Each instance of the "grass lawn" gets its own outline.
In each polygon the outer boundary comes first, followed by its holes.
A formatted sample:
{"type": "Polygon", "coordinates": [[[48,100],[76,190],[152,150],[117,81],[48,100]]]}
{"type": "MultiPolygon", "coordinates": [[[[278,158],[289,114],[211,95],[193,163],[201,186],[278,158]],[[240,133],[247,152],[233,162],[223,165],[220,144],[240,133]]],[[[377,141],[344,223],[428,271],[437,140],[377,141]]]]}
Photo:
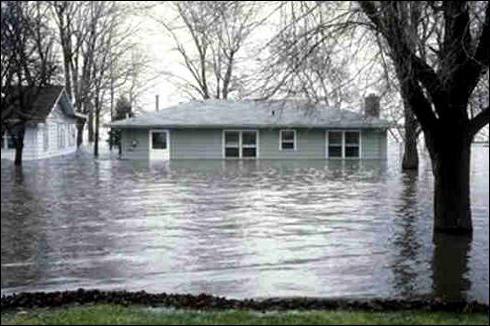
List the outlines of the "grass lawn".
{"type": "Polygon", "coordinates": [[[1,313],[1,324],[27,324],[31,325],[54,324],[138,324],[142,325],[167,324],[187,325],[192,324],[265,324],[269,325],[282,324],[300,325],[305,324],[385,324],[389,325],[398,324],[402,325],[413,324],[454,324],[489,325],[488,314],[464,314],[437,312],[407,311],[399,312],[330,311],[303,311],[269,312],[263,313],[259,312],[231,310],[225,311],[201,311],[148,308],[135,306],[131,307],[125,307],[114,305],[93,305],[75,307],[51,309],[42,309],[1,313]]]}

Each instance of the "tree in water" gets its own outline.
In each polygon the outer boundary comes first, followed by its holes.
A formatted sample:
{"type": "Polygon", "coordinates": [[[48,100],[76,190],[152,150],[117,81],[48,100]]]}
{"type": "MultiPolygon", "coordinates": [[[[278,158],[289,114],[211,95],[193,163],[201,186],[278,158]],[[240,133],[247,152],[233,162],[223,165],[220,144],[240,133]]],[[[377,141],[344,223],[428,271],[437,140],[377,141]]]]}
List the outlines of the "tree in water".
{"type": "Polygon", "coordinates": [[[380,2],[364,1],[359,3],[361,11],[368,19],[368,24],[372,24],[390,53],[402,91],[421,127],[430,156],[435,180],[434,207],[434,229],[441,232],[464,234],[472,234],[472,225],[470,199],[470,166],[471,144],[476,133],[489,123],[490,112],[488,105],[470,119],[469,112],[469,101],[478,83],[488,70],[489,56],[489,10],[487,2],[450,1],[446,2],[380,2]],[[419,33],[424,27],[435,31],[430,37],[424,40],[419,33]],[[423,44],[424,53],[414,47],[413,44],[423,44]],[[413,24],[405,24],[409,20],[414,21],[411,17],[418,17],[413,24]]]}
{"type": "MultiPolygon", "coordinates": [[[[111,121],[115,121],[133,117],[134,115],[130,101],[126,97],[122,96],[117,100],[114,114],[111,121]]],[[[109,132],[109,137],[108,141],[111,147],[116,145],[118,148],[119,154],[121,154],[121,129],[111,129],[109,132]]]]}
{"type": "Polygon", "coordinates": [[[33,104],[44,86],[48,86],[55,75],[56,69],[53,47],[54,42],[47,18],[47,6],[45,2],[13,1],[2,1],[1,6],[1,117],[1,126],[2,136],[6,131],[11,135],[15,146],[15,158],[14,164],[21,167],[24,145],[24,137],[27,124],[37,115],[32,109],[33,104]]]}
{"type": "Polygon", "coordinates": [[[329,14],[328,19],[304,31],[290,43],[289,50],[301,45],[299,53],[292,53],[292,71],[308,58],[315,49],[324,42],[328,42],[350,54],[361,53],[360,60],[376,47],[380,51],[370,60],[379,65],[389,65],[397,81],[404,108],[406,154],[403,164],[404,169],[416,167],[418,160],[416,140],[421,132],[430,155],[435,182],[434,203],[434,230],[450,233],[472,234],[472,225],[470,199],[470,166],[471,144],[476,134],[489,123],[488,94],[485,105],[476,106],[470,105],[473,97],[480,97],[477,85],[487,76],[489,56],[489,10],[487,1],[462,2],[388,1],[360,1],[356,2],[316,2],[301,15],[297,15],[279,35],[301,29],[306,19],[322,10],[329,14]],[[370,46],[365,46],[369,39],[374,40],[370,46]],[[389,60],[384,61],[384,53],[389,60]]]}

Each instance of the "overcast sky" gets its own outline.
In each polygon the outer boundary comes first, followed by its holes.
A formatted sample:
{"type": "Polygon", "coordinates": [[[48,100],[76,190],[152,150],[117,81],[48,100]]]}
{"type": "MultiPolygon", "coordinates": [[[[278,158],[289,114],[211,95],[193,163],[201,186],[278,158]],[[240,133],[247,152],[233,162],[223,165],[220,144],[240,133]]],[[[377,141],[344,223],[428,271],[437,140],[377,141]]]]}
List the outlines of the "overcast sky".
{"type": "MultiPolygon", "coordinates": [[[[187,101],[189,98],[175,87],[175,82],[168,74],[174,74],[188,79],[190,73],[183,67],[180,55],[174,50],[175,44],[173,40],[170,36],[158,22],[154,20],[154,17],[160,17],[170,21],[175,18],[175,13],[171,11],[168,5],[163,2],[149,2],[154,5],[149,11],[149,13],[141,12],[132,18],[135,20],[130,23],[135,23],[138,27],[138,31],[135,37],[141,48],[151,59],[153,71],[160,76],[149,83],[153,86],[147,90],[142,98],[142,102],[144,103],[145,111],[150,111],[155,109],[155,95],[159,95],[160,108],[176,104],[183,101],[187,101]]],[[[274,24],[275,18],[271,17],[264,26],[254,32],[240,51],[241,56],[253,59],[259,46],[264,44],[274,36],[274,24]]],[[[264,2],[260,15],[270,15],[277,6],[269,2],[264,2]]],[[[187,35],[182,32],[180,41],[185,41],[187,35]]],[[[251,69],[250,65],[253,61],[249,61],[247,69],[251,69]]]]}
{"type": "MultiPolygon", "coordinates": [[[[174,50],[175,46],[174,40],[154,18],[156,17],[170,21],[176,17],[176,13],[172,11],[168,3],[152,1],[141,1],[136,5],[151,4],[151,8],[147,10],[135,10],[135,15],[128,21],[128,25],[136,25],[138,29],[134,36],[142,52],[148,56],[151,62],[151,70],[157,78],[150,81],[147,89],[141,97],[140,101],[143,111],[155,111],[155,95],[159,95],[160,109],[189,100],[189,97],[175,86],[175,81],[169,74],[191,79],[189,73],[183,66],[181,56],[174,50]]],[[[279,13],[277,9],[277,2],[263,2],[260,15],[269,17],[263,26],[253,32],[246,42],[243,48],[239,50],[240,55],[246,59],[246,64],[237,68],[254,71],[253,63],[259,49],[274,37],[278,33],[279,13]]],[[[373,92],[379,94],[379,90],[372,86],[368,86],[373,74],[365,71],[356,83],[361,93],[353,95],[354,101],[349,108],[355,110],[361,110],[363,105],[363,96],[373,92]]],[[[363,64],[363,56],[370,56],[366,53],[355,59],[355,64],[348,67],[351,72],[357,72],[363,64]]],[[[179,41],[184,42],[188,34],[182,33],[179,37],[179,41]]],[[[401,105],[401,103],[385,103],[385,105],[401,105]]],[[[391,101],[385,98],[384,101],[391,101]]],[[[352,54],[346,53],[347,56],[352,54]]]]}

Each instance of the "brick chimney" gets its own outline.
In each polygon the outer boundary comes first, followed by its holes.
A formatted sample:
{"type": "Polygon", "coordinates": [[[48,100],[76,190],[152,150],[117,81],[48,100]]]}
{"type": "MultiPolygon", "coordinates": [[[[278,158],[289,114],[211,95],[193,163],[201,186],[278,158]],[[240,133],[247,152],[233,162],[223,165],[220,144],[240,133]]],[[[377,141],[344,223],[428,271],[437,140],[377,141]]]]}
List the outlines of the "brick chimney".
{"type": "Polygon", "coordinates": [[[380,100],[379,96],[378,96],[373,93],[371,93],[365,98],[364,109],[364,113],[365,117],[372,117],[379,118],[380,116],[380,100]]]}

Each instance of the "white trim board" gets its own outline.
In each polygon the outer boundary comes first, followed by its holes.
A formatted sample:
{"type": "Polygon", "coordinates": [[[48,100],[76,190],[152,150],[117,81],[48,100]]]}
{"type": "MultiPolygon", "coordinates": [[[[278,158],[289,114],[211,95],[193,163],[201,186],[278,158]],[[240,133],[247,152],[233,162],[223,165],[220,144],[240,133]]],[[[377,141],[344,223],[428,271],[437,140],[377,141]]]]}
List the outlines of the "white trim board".
{"type": "Polygon", "coordinates": [[[170,159],[170,130],[166,129],[149,129],[148,134],[148,139],[149,141],[148,146],[149,156],[149,160],[154,161],[156,160],[167,161],[170,159]],[[152,137],[153,133],[164,133],[162,132],[166,133],[166,149],[152,149],[152,137]]]}

